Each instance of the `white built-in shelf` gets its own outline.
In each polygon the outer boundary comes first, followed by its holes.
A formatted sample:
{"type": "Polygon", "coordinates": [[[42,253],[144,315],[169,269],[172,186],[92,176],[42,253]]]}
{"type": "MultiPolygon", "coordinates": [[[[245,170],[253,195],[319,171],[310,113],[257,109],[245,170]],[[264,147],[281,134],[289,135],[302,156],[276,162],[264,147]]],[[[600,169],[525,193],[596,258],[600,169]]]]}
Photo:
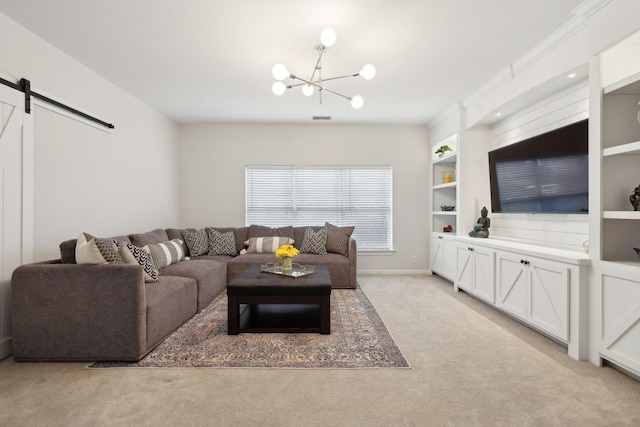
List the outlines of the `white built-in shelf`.
{"type": "Polygon", "coordinates": [[[441,157],[434,159],[432,163],[435,164],[455,164],[457,160],[457,154],[456,152],[452,152],[441,157]]]}
{"type": "Polygon", "coordinates": [[[603,94],[610,94],[614,93],[620,95],[631,95],[640,94],[640,73],[637,73],[628,77],[618,81],[603,88],[603,94]]]}
{"type": "Polygon", "coordinates": [[[640,220],[640,212],[636,211],[603,211],[603,219],[613,219],[634,220],[640,220]]]}
{"type": "Polygon", "coordinates": [[[433,190],[443,189],[450,188],[454,188],[457,186],[457,182],[454,181],[449,183],[441,184],[433,186],[433,190]]]}
{"type": "Polygon", "coordinates": [[[616,146],[603,149],[603,157],[618,155],[623,154],[640,154],[640,141],[636,141],[638,142],[633,142],[616,146]]]}
{"type": "Polygon", "coordinates": [[[455,211],[433,211],[434,216],[435,215],[448,216],[454,216],[458,213],[455,211]]]}

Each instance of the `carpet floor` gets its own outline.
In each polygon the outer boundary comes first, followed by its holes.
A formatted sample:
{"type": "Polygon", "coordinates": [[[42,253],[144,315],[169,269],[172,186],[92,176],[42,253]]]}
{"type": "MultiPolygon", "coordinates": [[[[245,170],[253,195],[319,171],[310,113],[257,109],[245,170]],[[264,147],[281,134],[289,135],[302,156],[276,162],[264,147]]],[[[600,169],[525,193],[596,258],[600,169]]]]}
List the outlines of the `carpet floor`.
{"type": "Polygon", "coordinates": [[[331,295],[331,335],[311,333],[245,333],[234,335],[227,335],[227,294],[222,294],[206,308],[181,327],[139,362],[93,362],[88,368],[141,367],[190,368],[212,367],[219,368],[408,368],[408,364],[374,307],[361,289],[334,289],[331,295]]]}

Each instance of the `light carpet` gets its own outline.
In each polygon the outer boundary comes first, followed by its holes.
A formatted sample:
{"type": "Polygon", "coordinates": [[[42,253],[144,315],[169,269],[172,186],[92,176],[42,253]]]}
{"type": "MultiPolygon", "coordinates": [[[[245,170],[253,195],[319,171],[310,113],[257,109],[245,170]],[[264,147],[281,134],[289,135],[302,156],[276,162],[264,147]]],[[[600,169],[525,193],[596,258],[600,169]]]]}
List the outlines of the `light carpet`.
{"type": "Polygon", "coordinates": [[[231,336],[227,334],[227,298],[224,292],[206,308],[181,327],[139,362],[93,362],[88,368],[141,367],[187,368],[211,367],[216,368],[246,367],[259,368],[409,368],[408,364],[377,312],[362,290],[358,289],[333,289],[331,296],[331,335],[308,333],[245,333],[231,336]]]}

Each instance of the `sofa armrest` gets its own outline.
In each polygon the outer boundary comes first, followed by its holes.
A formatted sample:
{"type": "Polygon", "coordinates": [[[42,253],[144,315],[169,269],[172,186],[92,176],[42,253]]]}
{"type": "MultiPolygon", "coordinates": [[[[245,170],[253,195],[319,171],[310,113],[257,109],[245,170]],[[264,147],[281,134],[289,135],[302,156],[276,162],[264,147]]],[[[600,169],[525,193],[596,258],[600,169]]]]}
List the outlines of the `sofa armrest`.
{"type": "Polygon", "coordinates": [[[138,360],[147,353],[145,291],[142,270],[139,266],[122,264],[96,265],[61,264],[56,261],[22,265],[14,271],[11,282],[13,351],[16,360],[30,361],[45,360],[138,360]]]}
{"type": "Polygon", "coordinates": [[[356,289],[357,285],[357,245],[356,240],[352,237],[350,237],[349,240],[348,258],[349,258],[351,273],[351,286],[356,289]]]}

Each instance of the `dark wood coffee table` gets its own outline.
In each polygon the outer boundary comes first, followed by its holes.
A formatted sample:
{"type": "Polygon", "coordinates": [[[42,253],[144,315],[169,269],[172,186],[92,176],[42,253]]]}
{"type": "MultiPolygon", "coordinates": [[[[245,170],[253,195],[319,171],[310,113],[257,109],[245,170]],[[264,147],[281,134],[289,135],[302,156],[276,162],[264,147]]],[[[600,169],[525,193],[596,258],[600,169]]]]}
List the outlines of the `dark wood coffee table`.
{"type": "Polygon", "coordinates": [[[227,285],[228,305],[228,335],[236,335],[242,332],[314,332],[322,334],[330,334],[330,308],[331,280],[328,268],[324,266],[316,266],[314,274],[298,278],[262,272],[259,264],[248,268],[227,285]],[[239,307],[243,304],[248,304],[247,308],[241,312],[239,307]]]}

